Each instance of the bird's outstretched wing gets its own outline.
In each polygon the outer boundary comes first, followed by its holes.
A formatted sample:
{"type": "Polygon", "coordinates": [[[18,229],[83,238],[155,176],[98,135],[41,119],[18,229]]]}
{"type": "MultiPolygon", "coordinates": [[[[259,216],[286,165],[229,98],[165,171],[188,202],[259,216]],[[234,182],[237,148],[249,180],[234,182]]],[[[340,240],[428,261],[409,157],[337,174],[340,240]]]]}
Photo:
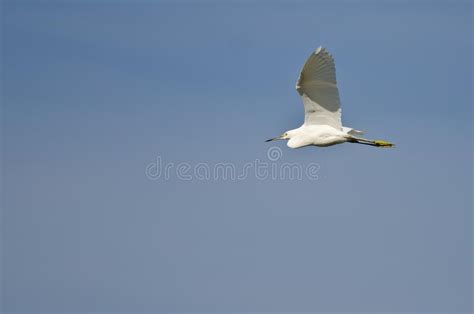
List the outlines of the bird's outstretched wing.
{"type": "Polygon", "coordinates": [[[304,124],[308,125],[328,125],[338,129],[342,129],[340,102],[336,79],[335,66],[333,57],[323,48],[319,47],[308,59],[304,65],[296,84],[296,88],[300,95],[304,104],[305,114],[304,124]]]}

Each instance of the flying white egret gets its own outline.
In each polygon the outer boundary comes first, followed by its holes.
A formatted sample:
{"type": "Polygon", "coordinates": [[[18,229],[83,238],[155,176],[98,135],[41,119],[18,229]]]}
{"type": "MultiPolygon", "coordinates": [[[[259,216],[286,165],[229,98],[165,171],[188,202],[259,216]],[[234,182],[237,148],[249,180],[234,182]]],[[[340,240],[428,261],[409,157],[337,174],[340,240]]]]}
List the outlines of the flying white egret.
{"type": "Polygon", "coordinates": [[[296,84],[296,88],[302,99],[305,111],[305,117],[303,125],[296,129],[290,130],[277,137],[267,140],[267,142],[275,140],[288,140],[287,146],[291,148],[298,148],[312,145],[322,147],[329,146],[346,142],[362,144],[380,147],[393,147],[395,144],[380,140],[370,140],[356,136],[363,134],[363,132],[352,128],[342,126],[339,94],[336,80],[335,65],[333,57],[329,54],[325,48],[320,47],[313,53],[312,53],[304,65],[296,84]]]}

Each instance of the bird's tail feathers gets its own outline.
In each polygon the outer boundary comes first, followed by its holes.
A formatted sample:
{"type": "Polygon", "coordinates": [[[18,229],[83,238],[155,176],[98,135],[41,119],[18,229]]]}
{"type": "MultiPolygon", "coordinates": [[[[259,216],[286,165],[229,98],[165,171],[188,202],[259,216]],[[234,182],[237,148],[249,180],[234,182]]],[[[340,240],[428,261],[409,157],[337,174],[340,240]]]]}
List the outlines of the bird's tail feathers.
{"type": "Polygon", "coordinates": [[[354,135],[354,136],[357,135],[363,135],[364,133],[364,131],[353,129],[355,128],[346,127],[342,127],[342,131],[347,134],[354,135]]]}

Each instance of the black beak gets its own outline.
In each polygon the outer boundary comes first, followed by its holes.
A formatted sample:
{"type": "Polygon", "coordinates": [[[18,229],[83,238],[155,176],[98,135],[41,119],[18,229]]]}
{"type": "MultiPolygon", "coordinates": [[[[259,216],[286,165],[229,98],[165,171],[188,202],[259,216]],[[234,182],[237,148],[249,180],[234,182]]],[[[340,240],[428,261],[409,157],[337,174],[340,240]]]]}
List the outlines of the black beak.
{"type": "Polygon", "coordinates": [[[269,142],[280,139],[281,136],[273,138],[272,138],[265,141],[265,142],[269,142]]]}

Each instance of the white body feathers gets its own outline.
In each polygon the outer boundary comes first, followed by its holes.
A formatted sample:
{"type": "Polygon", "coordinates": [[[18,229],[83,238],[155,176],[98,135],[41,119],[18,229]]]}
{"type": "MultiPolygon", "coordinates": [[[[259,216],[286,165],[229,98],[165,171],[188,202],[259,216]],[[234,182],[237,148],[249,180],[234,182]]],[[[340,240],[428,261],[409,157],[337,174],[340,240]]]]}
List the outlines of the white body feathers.
{"type": "Polygon", "coordinates": [[[335,65],[333,57],[328,53],[326,49],[320,47],[313,53],[312,53],[305,63],[296,84],[296,88],[302,99],[305,111],[305,115],[304,124],[299,128],[286,132],[288,141],[287,145],[291,148],[297,148],[310,145],[321,146],[328,146],[347,142],[354,134],[362,134],[362,132],[354,129],[342,126],[341,119],[341,107],[336,78],[335,65]]]}

